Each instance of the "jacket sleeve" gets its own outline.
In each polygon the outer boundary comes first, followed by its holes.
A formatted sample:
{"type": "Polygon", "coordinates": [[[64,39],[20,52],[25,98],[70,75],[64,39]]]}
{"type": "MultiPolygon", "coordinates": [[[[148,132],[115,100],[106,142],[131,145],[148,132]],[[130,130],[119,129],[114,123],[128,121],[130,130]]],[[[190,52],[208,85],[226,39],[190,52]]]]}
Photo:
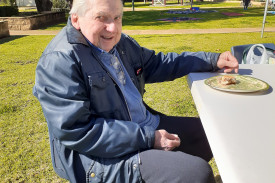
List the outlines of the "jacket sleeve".
{"type": "Polygon", "coordinates": [[[145,72],[144,71],[145,77],[145,82],[150,83],[166,81],[170,81],[188,74],[191,72],[205,72],[214,71],[218,70],[217,63],[220,53],[202,52],[182,52],[181,54],[173,53],[169,53],[165,54],[161,52],[156,55],[154,51],[144,48],[140,48],[142,49],[145,72]]]}
{"type": "Polygon", "coordinates": [[[141,128],[138,124],[128,121],[124,121],[112,119],[96,118],[95,116],[91,116],[90,108],[90,102],[88,96],[86,87],[84,83],[80,68],[76,62],[69,56],[60,52],[54,52],[43,56],[42,56],[37,66],[36,73],[35,84],[33,92],[40,102],[46,119],[48,123],[49,132],[65,146],[70,149],[77,151],[82,154],[83,154],[106,158],[117,157],[142,149],[147,149],[152,147],[154,140],[154,132],[155,130],[147,126],[141,128]]]}

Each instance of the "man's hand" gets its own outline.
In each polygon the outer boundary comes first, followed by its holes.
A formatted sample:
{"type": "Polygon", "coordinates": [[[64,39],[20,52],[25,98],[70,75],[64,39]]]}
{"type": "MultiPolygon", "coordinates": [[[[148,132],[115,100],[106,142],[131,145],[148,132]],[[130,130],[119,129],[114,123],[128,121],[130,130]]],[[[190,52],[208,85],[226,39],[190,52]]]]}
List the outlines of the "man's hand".
{"type": "Polygon", "coordinates": [[[156,130],[155,133],[155,140],[154,147],[155,149],[159,149],[167,151],[171,151],[172,150],[180,145],[180,138],[175,134],[171,134],[169,133],[165,130],[156,130]]]}
{"type": "Polygon", "coordinates": [[[227,73],[232,72],[234,70],[235,73],[239,73],[238,72],[239,65],[237,59],[228,51],[226,52],[221,53],[217,62],[217,65],[219,69],[224,69],[224,72],[227,73]]]}

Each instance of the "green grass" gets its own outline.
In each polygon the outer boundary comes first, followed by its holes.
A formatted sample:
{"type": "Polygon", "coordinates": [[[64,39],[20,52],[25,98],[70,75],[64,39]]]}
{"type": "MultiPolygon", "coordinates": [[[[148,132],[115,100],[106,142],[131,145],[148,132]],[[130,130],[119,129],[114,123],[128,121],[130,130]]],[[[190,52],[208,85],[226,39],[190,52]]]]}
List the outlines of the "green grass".
{"type": "MultiPolygon", "coordinates": [[[[190,3],[185,1],[182,6],[179,2],[178,4],[178,0],[168,0],[170,1],[166,1],[166,7],[157,5],[158,6],[152,6],[152,5],[151,1],[144,4],[144,2],[134,2],[135,8],[144,8],[157,9],[176,8],[189,8],[191,7],[190,3]]],[[[240,7],[240,2],[242,1],[235,2],[226,1],[228,2],[217,2],[206,1],[202,2],[193,2],[193,7],[240,7]]],[[[126,2],[124,7],[127,8],[132,8],[132,2],[126,2]]]]}
{"type": "MultiPolygon", "coordinates": [[[[219,12],[200,13],[183,15],[185,14],[168,14],[166,10],[143,11],[139,11],[133,12],[132,11],[124,12],[123,27],[124,29],[135,30],[137,29],[142,30],[150,29],[154,30],[159,29],[201,29],[224,28],[253,28],[258,27],[259,29],[262,25],[263,19],[263,14],[264,8],[249,8],[246,12],[241,8],[221,8],[217,9],[211,9],[219,12]],[[169,17],[183,17],[200,18],[202,19],[190,21],[172,22],[158,21],[158,19],[168,18],[169,17]],[[221,14],[223,12],[232,12],[244,14],[244,16],[228,16],[221,14]]],[[[265,27],[275,27],[275,16],[271,14],[267,14],[266,23],[265,27]]]]}
{"type": "MultiPolygon", "coordinates": [[[[50,157],[50,149],[48,139],[47,125],[43,116],[41,108],[37,100],[32,94],[32,88],[34,84],[34,74],[37,62],[42,52],[53,36],[15,36],[6,38],[0,40],[0,106],[0,182],[67,182],[57,177],[53,170],[50,157]]],[[[179,53],[184,50],[193,51],[207,51],[220,52],[229,50],[231,46],[236,45],[252,43],[260,43],[275,42],[275,33],[269,33],[267,32],[262,40],[259,33],[225,34],[173,35],[144,35],[132,36],[143,46],[158,51],[169,52],[174,51],[179,53]]],[[[152,84],[146,85],[145,101],[153,108],[168,115],[181,116],[198,116],[194,103],[186,82],[186,78],[184,77],[171,82],[152,84]]],[[[216,175],[218,175],[218,171],[213,159],[211,165],[216,175]]]]}
{"type": "MultiPolygon", "coordinates": [[[[170,7],[165,7],[167,8],[162,10],[146,11],[148,10],[140,11],[125,11],[123,19],[123,30],[149,30],[178,29],[203,29],[226,28],[260,28],[262,27],[264,7],[252,7],[245,11],[241,7],[229,8],[208,8],[203,10],[215,10],[218,12],[200,13],[183,15],[185,14],[171,14],[167,13],[170,7]],[[160,21],[157,19],[169,18],[173,17],[180,17],[201,18],[198,20],[188,21],[174,22],[170,22],[160,21]],[[223,12],[231,12],[244,14],[244,16],[228,16],[221,14],[223,12]]],[[[271,14],[267,14],[265,27],[275,27],[275,15],[271,14]]],[[[44,30],[58,30],[65,26],[66,22],[53,26],[48,27],[44,30]]],[[[173,10],[176,11],[182,11],[186,9],[182,9],[180,10],[173,10]]]]}
{"type": "Polygon", "coordinates": [[[32,88],[34,84],[34,72],[38,60],[45,47],[52,38],[49,36],[41,36],[23,37],[17,36],[0,40],[0,96],[0,134],[1,138],[0,153],[0,182],[53,182],[59,179],[53,172],[50,159],[50,151],[48,142],[47,125],[41,112],[41,108],[32,94],[32,88]]]}
{"type": "MultiPolygon", "coordinates": [[[[7,38],[0,39],[0,149],[0,182],[66,182],[58,177],[54,172],[51,163],[47,126],[40,105],[36,99],[32,94],[32,88],[34,84],[34,75],[37,62],[43,51],[53,36],[15,36],[7,38]]],[[[262,27],[263,7],[254,7],[244,11],[240,8],[239,3],[225,3],[205,2],[203,3],[195,2],[194,5],[203,8],[211,7],[219,12],[213,13],[186,15],[171,15],[166,13],[169,8],[189,8],[190,6],[185,6],[171,5],[177,1],[167,1],[168,7],[151,7],[149,2],[145,5],[142,3],[135,3],[135,7],[140,9],[145,8],[151,8],[155,11],[146,11],[124,12],[123,30],[148,29],[192,29],[200,28],[204,29],[209,28],[252,27],[262,27]],[[170,23],[157,21],[157,19],[171,17],[179,17],[181,16],[203,18],[197,21],[170,23]],[[228,17],[221,14],[220,12],[234,12],[246,14],[245,16],[237,17],[228,17]]],[[[265,32],[262,40],[259,33],[212,34],[178,35],[139,35],[133,36],[141,45],[158,52],[162,51],[164,52],[201,51],[222,52],[228,50],[235,45],[259,43],[275,43],[275,33],[265,32]]],[[[144,99],[148,105],[157,110],[168,115],[181,116],[198,116],[198,114],[185,78],[185,77],[169,82],[150,84],[146,85],[146,91],[144,99]]],[[[274,15],[267,14],[267,20],[266,27],[275,27],[275,22],[274,15]]],[[[59,30],[66,25],[65,21],[64,23],[53,26],[47,28],[47,30],[59,30]]],[[[214,160],[213,159],[210,163],[217,177],[219,173],[214,160]]],[[[126,3],[126,7],[131,8],[131,3],[126,3]]]]}

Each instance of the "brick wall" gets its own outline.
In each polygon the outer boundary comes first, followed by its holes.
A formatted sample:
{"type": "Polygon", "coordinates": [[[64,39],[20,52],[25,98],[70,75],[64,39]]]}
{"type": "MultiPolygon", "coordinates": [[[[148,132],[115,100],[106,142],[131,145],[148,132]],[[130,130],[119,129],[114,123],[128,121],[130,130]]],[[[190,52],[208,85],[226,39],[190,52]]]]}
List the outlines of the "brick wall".
{"type": "Polygon", "coordinates": [[[66,21],[65,16],[65,12],[44,12],[46,13],[31,16],[21,17],[0,17],[0,21],[8,21],[8,24],[9,30],[32,30],[47,26],[52,25],[66,21]]]}
{"type": "Polygon", "coordinates": [[[10,34],[9,35],[8,22],[6,21],[0,21],[0,38],[4,37],[8,37],[10,34]]]}

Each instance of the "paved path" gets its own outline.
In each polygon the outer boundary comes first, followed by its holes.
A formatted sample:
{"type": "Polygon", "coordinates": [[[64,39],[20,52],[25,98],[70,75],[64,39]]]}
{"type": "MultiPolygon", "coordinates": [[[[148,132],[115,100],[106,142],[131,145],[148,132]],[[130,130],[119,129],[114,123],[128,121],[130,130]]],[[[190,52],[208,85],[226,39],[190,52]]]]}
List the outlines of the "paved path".
{"type": "MultiPolygon", "coordinates": [[[[137,35],[156,34],[200,34],[219,33],[232,33],[261,32],[261,28],[221,28],[219,29],[178,29],[158,30],[123,30],[123,32],[129,35],[137,35]]],[[[47,30],[36,30],[18,31],[14,31],[10,30],[10,35],[14,36],[15,35],[56,35],[60,30],[54,31],[56,30],[51,31],[47,30]]],[[[275,27],[268,27],[263,30],[266,32],[275,32],[275,27]]]]}

